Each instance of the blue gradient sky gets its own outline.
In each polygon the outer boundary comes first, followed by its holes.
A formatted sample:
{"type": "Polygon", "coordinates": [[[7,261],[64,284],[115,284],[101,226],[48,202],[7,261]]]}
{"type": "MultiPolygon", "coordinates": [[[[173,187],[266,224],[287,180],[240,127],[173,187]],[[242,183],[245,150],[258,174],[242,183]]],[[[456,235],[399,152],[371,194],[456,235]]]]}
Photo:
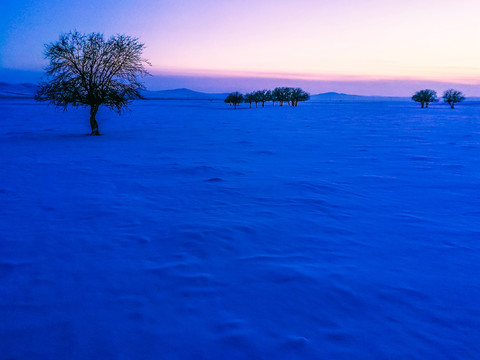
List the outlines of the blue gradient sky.
{"type": "MultiPolygon", "coordinates": [[[[257,79],[292,79],[313,84],[359,84],[359,92],[375,93],[375,84],[397,83],[399,89],[390,91],[389,95],[408,95],[410,88],[404,84],[441,82],[447,84],[464,84],[479,95],[480,73],[480,23],[478,19],[480,0],[459,0],[455,2],[443,0],[342,0],[330,1],[308,0],[246,0],[239,2],[204,0],[200,1],[186,0],[101,1],[17,0],[0,4],[0,68],[39,71],[45,64],[42,53],[44,44],[58,39],[59,34],[74,29],[84,32],[123,33],[140,37],[147,46],[145,55],[152,63],[151,73],[171,79],[190,79],[199,86],[202,78],[230,78],[257,79]],[[365,92],[360,84],[370,84],[365,92]]],[[[162,88],[162,83],[149,81],[157,88],[162,88]]]]}

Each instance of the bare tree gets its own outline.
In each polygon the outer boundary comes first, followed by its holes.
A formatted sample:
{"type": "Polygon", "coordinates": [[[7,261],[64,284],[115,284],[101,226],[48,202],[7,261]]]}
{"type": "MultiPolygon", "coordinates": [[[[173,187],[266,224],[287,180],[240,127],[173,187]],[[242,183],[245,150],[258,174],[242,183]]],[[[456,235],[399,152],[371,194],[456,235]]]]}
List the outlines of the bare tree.
{"type": "Polygon", "coordinates": [[[261,98],[262,96],[261,91],[256,91],[254,92],[253,93],[253,100],[255,103],[257,109],[258,107],[258,103],[261,102],[261,98]]]}
{"type": "Polygon", "coordinates": [[[292,88],[290,92],[290,97],[292,106],[297,107],[299,101],[306,101],[310,99],[310,95],[306,92],[304,91],[300,88],[292,88]]]}
{"type": "MultiPolygon", "coordinates": [[[[272,90],[267,90],[264,96],[265,96],[265,101],[271,101],[273,102],[274,100],[272,92],[272,90]]],[[[263,107],[263,104],[262,105],[263,107]]]]}
{"type": "Polygon", "coordinates": [[[228,95],[224,102],[233,105],[236,110],[237,105],[238,105],[244,101],[244,97],[241,93],[237,92],[232,92],[232,93],[228,95]]]}
{"type": "Polygon", "coordinates": [[[244,102],[247,103],[249,103],[251,109],[252,107],[252,102],[254,102],[254,96],[255,96],[253,92],[245,94],[244,98],[244,102]]]}
{"type": "Polygon", "coordinates": [[[271,91],[266,89],[262,90],[260,90],[255,92],[257,100],[262,103],[262,107],[264,107],[266,102],[271,100],[271,91]]]}
{"type": "Polygon", "coordinates": [[[278,101],[281,107],[286,102],[291,106],[295,107],[298,106],[298,102],[302,101],[306,101],[310,99],[310,95],[304,91],[300,88],[282,87],[276,87],[271,93],[271,98],[273,102],[278,101]]]}
{"type": "Polygon", "coordinates": [[[412,100],[421,104],[421,108],[428,107],[431,102],[436,102],[438,101],[436,92],[433,90],[427,89],[416,92],[412,97],[412,100]]]}
{"type": "Polygon", "coordinates": [[[284,106],[284,102],[290,102],[290,88],[284,87],[278,87],[274,89],[272,93],[273,97],[278,101],[280,106],[284,106]]]}
{"type": "Polygon", "coordinates": [[[455,109],[454,108],[455,103],[459,103],[465,100],[465,97],[463,93],[459,91],[453,89],[449,89],[444,92],[443,96],[444,102],[448,103],[450,105],[451,109],[455,109]]]}
{"type": "Polygon", "coordinates": [[[270,100],[272,101],[272,105],[275,106],[275,102],[279,101],[278,100],[278,94],[275,90],[277,89],[273,90],[270,90],[270,100]]]}
{"type": "Polygon", "coordinates": [[[98,109],[102,105],[120,114],[134,99],[142,99],[140,92],[144,87],[138,78],[148,75],[145,65],[150,65],[148,61],[141,56],[145,46],[136,38],[125,35],[116,35],[105,40],[103,34],[96,33],[84,34],[75,31],[61,35],[59,41],[46,45],[45,58],[49,60],[49,64],[46,68],[46,73],[49,80],[39,84],[39,88],[35,97],[37,101],[47,101],[65,110],[70,105],[77,107],[81,106],[90,107],[90,122],[92,135],[99,135],[99,131],[96,116],[98,109]]]}

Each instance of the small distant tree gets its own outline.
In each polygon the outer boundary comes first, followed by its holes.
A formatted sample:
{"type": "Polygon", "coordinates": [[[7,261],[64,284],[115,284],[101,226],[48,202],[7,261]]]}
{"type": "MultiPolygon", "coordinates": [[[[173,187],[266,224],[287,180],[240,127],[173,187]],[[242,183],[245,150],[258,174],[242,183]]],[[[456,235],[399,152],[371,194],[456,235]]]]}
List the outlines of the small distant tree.
{"type": "Polygon", "coordinates": [[[290,97],[292,106],[297,107],[299,101],[306,101],[310,99],[310,95],[306,92],[304,91],[300,88],[292,88],[290,92],[290,97]]]}
{"type": "Polygon", "coordinates": [[[145,44],[139,43],[139,39],[125,35],[116,35],[104,40],[103,34],[96,33],[84,34],[75,31],[61,35],[59,41],[46,45],[45,58],[49,60],[49,64],[46,68],[46,73],[50,80],[40,83],[35,98],[39,101],[47,101],[65,110],[70,105],[74,107],[84,106],[90,108],[90,122],[92,135],[99,135],[99,130],[96,115],[100,106],[104,106],[120,114],[134,99],[142,99],[140,92],[144,87],[138,78],[149,74],[144,66],[150,63],[141,57],[145,44]]]}
{"type": "Polygon", "coordinates": [[[280,106],[283,106],[282,94],[281,89],[279,86],[272,91],[272,96],[273,106],[275,103],[275,101],[279,103],[280,106]]]}
{"type": "Polygon", "coordinates": [[[278,94],[275,89],[274,91],[270,90],[270,100],[272,101],[272,105],[275,106],[275,102],[279,101],[278,98],[278,94]]]}
{"type": "Polygon", "coordinates": [[[261,100],[262,95],[261,91],[256,91],[254,92],[253,93],[253,100],[255,103],[257,109],[258,107],[258,103],[262,101],[261,100]]]}
{"type": "Polygon", "coordinates": [[[223,101],[226,103],[228,103],[234,106],[234,108],[235,110],[237,106],[244,101],[244,97],[241,93],[237,92],[232,92],[232,93],[228,95],[226,99],[223,101]]]}
{"type": "Polygon", "coordinates": [[[278,101],[280,106],[283,106],[284,103],[287,102],[289,106],[293,106],[294,107],[298,106],[298,102],[302,101],[306,101],[310,99],[310,95],[306,92],[300,88],[282,87],[278,87],[273,90],[271,94],[271,98],[273,102],[278,101]]]}
{"type": "Polygon", "coordinates": [[[287,87],[283,88],[283,89],[285,96],[285,98],[289,106],[292,106],[292,98],[293,88],[287,87]]]}
{"type": "Polygon", "coordinates": [[[444,92],[443,96],[444,102],[448,103],[450,105],[451,109],[455,109],[454,108],[455,103],[459,103],[465,100],[465,97],[463,93],[459,91],[453,89],[449,89],[444,92]]]}
{"type": "Polygon", "coordinates": [[[273,99],[272,90],[267,90],[267,91],[265,95],[266,101],[273,101],[273,99]]]}
{"type": "Polygon", "coordinates": [[[262,104],[262,107],[264,107],[266,102],[271,100],[271,91],[266,89],[255,92],[257,93],[256,94],[257,98],[262,104]]]}
{"type": "Polygon", "coordinates": [[[249,93],[245,94],[244,98],[244,102],[247,103],[249,103],[251,109],[252,107],[252,102],[254,102],[254,93],[250,92],[252,93],[249,93]]]}
{"type": "Polygon", "coordinates": [[[290,88],[284,87],[278,87],[274,89],[272,93],[274,97],[279,103],[280,107],[284,105],[284,102],[290,102],[290,88]]]}
{"type": "Polygon", "coordinates": [[[429,89],[425,89],[417,92],[412,96],[412,100],[421,104],[421,108],[428,107],[430,103],[438,101],[436,92],[433,90],[429,89]]]}

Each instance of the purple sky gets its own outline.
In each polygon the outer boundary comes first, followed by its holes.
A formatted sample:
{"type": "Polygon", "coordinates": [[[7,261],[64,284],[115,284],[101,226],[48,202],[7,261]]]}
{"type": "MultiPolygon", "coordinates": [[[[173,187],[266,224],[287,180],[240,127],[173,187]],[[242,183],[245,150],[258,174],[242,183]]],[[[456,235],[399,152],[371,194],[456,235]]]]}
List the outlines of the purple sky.
{"type": "Polygon", "coordinates": [[[305,86],[311,92],[336,91],[370,95],[381,94],[409,96],[417,88],[431,87],[439,91],[454,86],[471,95],[480,96],[480,23],[478,19],[480,0],[459,0],[455,2],[443,0],[340,0],[332,1],[310,0],[245,0],[239,2],[204,0],[143,0],[66,2],[59,0],[18,0],[0,4],[0,68],[39,71],[45,64],[42,53],[44,44],[58,39],[59,34],[74,29],[84,32],[101,32],[108,36],[115,33],[124,33],[140,37],[147,46],[145,54],[152,64],[151,72],[157,76],[146,83],[152,88],[158,89],[184,86],[203,91],[215,91],[246,90],[278,84],[305,86]]]}

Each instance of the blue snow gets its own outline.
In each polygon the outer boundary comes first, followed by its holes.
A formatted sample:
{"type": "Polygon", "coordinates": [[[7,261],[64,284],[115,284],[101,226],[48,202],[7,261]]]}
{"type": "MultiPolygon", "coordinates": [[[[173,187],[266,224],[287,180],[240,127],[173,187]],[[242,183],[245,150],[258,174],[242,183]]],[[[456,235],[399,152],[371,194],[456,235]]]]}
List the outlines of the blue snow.
{"type": "Polygon", "coordinates": [[[98,115],[101,137],[85,136],[89,133],[88,110],[57,111],[52,107],[26,100],[0,100],[0,264],[0,359],[366,359],[480,359],[480,104],[461,103],[454,111],[439,103],[425,110],[410,102],[302,103],[298,107],[232,108],[220,101],[138,101],[121,118],[103,109],[98,115]]]}

